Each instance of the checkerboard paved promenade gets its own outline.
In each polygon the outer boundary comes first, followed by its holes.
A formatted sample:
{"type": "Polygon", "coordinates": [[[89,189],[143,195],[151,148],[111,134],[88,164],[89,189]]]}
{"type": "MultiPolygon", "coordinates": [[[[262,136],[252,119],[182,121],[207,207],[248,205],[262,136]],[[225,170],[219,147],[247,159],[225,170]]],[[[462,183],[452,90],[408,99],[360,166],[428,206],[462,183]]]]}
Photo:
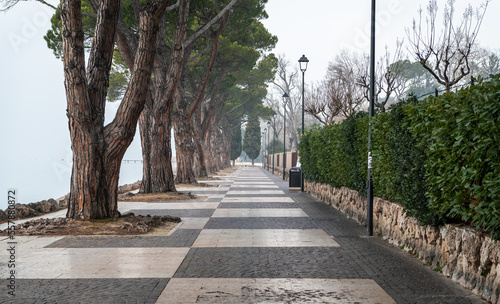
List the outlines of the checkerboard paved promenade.
{"type": "MultiPolygon", "coordinates": [[[[183,221],[167,236],[89,236],[67,237],[17,237],[16,266],[16,297],[8,296],[8,248],[6,239],[0,241],[0,303],[360,303],[364,304],[377,303],[485,303],[406,252],[391,245],[379,237],[365,237],[365,229],[336,210],[299,191],[290,191],[286,182],[261,168],[248,168],[240,167],[235,172],[219,176],[220,180],[207,181],[221,186],[198,188],[179,188],[200,196],[196,201],[157,203],[120,203],[119,208],[122,213],[180,216],[183,221]]],[[[63,211],[53,216],[64,216],[63,211]]]]}

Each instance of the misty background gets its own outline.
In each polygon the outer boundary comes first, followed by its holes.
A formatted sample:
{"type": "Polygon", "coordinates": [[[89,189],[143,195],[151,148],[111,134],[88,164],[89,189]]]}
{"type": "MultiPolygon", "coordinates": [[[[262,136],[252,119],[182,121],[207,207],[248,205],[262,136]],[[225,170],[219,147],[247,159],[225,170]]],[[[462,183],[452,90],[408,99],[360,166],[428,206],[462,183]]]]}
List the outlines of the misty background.
{"type": "MultiPolygon", "coordinates": [[[[0,130],[0,190],[4,199],[0,199],[0,210],[7,207],[7,189],[18,189],[18,203],[28,203],[50,198],[58,198],[68,193],[71,171],[71,153],[68,126],[62,62],[54,57],[43,38],[50,26],[50,18],[54,12],[49,8],[33,1],[23,1],[6,13],[0,12],[0,103],[1,109],[0,130]]],[[[265,8],[270,18],[262,21],[269,31],[280,38],[274,54],[284,54],[294,65],[303,53],[310,61],[305,77],[307,83],[321,80],[324,76],[329,62],[343,49],[369,53],[369,44],[371,1],[351,1],[313,0],[307,2],[296,0],[269,0],[265,8]]],[[[405,27],[411,27],[413,18],[417,17],[419,7],[425,8],[428,1],[377,0],[377,58],[383,53],[386,45],[393,49],[397,38],[405,38],[405,27]]],[[[500,49],[497,30],[500,26],[500,19],[496,16],[500,9],[500,0],[492,0],[489,5],[477,41],[483,48],[500,49]]],[[[142,164],[123,162],[119,184],[132,183],[142,178],[142,164]]],[[[124,156],[124,160],[142,160],[140,138],[137,133],[134,141],[124,156]]],[[[467,2],[475,7],[484,1],[477,0],[456,0],[456,17],[460,18],[467,2]]],[[[119,103],[108,103],[106,109],[106,121],[111,121],[119,103]]],[[[446,1],[439,1],[441,13],[446,1]]],[[[57,5],[58,1],[49,2],[57,5]]]]}

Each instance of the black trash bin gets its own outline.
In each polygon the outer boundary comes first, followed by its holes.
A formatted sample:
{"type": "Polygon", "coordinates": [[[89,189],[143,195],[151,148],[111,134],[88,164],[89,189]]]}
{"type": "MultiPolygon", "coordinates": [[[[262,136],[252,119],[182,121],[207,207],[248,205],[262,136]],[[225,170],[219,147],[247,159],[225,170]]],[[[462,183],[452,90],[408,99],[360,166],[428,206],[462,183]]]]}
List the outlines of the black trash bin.
{"type": "Polygon", "coordinates": [[[301,186],[301,168],[299,167],[292,167],[289,171],[289,188],[300,188],[301,186]]]}

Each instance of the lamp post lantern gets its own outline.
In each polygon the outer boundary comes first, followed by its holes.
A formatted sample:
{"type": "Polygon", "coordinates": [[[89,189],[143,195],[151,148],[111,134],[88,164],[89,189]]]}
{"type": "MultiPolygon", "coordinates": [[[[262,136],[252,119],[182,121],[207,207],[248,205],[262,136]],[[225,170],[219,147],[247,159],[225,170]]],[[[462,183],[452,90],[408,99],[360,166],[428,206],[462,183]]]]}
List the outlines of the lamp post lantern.
{"type": "Polygon", "coordinates": [[[286,143],[285,145],[286,139],[286,107],[289,96],[286,92],[285,92],[282,97],[283,97],[284,107],[284,127],[283,129],[284,133],[283,152],[283,180],[285,180],[285,175],[286,157],[286,143]]]}
{"type": "MultiPolygon", "coordinates": [[[[305,55],[301,55],[303,56],[298,60],[300,68],[302,72],[302,137],[304,134],[305,129],[304,122],[304,100],[305,84],[304,80],[305,76],[305,72],[307,69],[308,63],[309,61],[305,55]]],[[[301,191],[304,191],[304,175],[302,171],[301,174],[301,191]]]]}
{"type": "Polygon", "coordinates": [[[304,135],[304,95],[305,87],[304,89],[305,81],[304,83],[305,72],[307,69],[308,63],[309,61],[305,55],[301,55],[303,56],[298,60],[301,72],[302,72],[302,135],[304,135]]]}

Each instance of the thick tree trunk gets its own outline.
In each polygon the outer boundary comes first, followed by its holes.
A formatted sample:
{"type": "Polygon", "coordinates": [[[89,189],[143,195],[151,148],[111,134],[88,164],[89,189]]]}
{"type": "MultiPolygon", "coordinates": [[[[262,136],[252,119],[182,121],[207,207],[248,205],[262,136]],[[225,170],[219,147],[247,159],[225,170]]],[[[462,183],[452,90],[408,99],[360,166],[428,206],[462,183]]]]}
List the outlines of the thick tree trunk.
{"type": "Polygon", "coordinates": [[[87,130],[72,118],[70,118],[70,125],[72,141],[73,160],[73,164],[70,188],[71,188],[68,206],[67,217],[74,218],[100,218],[109,216],[109,208],[107,204],[108,199],[107,194],[107,183],[105,175],[104,152],[102,137],[102,130],[92,133],[87,130]]]}
{"type": "Polygon", "coordinates": [[[197,172],[196,177],[208,177],[208,168],[207,155],[209,155],[210,151],[204,144],[202,136],[203,133],[202,130],[203,127],[201,121],[202,121],[201,106],[196,111],[193,118],[194,119],[193,128],[194,128],[193,139],[196,146],[196,152],[197,172]]]}
{"type": "Polygon", "coordinates": [[[81,1],[62,1],[61,11],[63,38],[64,68],[69,125],[73,155],[73,164],[67,217],[84,219],[93,218],[99,218],[117,215],[117,209],[110,204],[110,196],[108,183],[109,177],[114,172],[107,172],[106,145],[104,138],[104,108],[107,85],[112,58],[113,39],[120,8],[120,2],[115,0],[103,2],[97,12],[97,20],[94,40],[90,54],[87,75],[85,70],[82,20],[81,19],[81,1]],[[110,36],[103,35],[106,31],[110,36]]]}
{"type": "Polygon", "coordinates": [[[92,2],[97,12],[97,19],[94,38],[90,53],[87,74],[85,71],[83,33],[81,18],[81,2],[77,0],[63,0],[61,8],[65,83],[68,111],[69,125],[73,154],[73,167],[67,217],[84,219],[110,217],[118,217],[117,198],[118,181],[121,161],[134,136],[136,124],[143,107],[153,64],[159,20],[166,8],[168,1],[149,1],[140,13],[139,28],[140,34],[139,45],[129,86],[113,122],[104,128],[104,109],[113,52],[115,32],[120,11],[120,0],[103,1],[99,3],[92,2]]]}
{"type": "Polygon", "coordinates": [[[191,122],[187,119],[187,115],[178,111],[174,115],[174,130],[176,149],[177,170],[177,174],[175,178],[176,183],[192,184],[197,183],[194,169],[195,165],[194,159],[196,147],[193,141],[193,134],[194,130],[192,127],[191,122]]]}
{"type": "Polygon", "coordinates": [[[169,113],[160,113],[163,114],[155,117],[150,109],[145,108],[142,113],[139,121],[143,158],[143,179],[140,191],[142,193],[155,193],[172,191],[176,191],[175,186],[172,165],[171,134],[171,117],[169,113]]]}
{"type": "MultiPolygon", "coordinates": [[[[221,145],[224,152],[223,154],[222,152],[221,159],[220,157],[222,167],[227,167],[231,166],[231,132],[227,130],[225,130],[220,132],[220,137],[222,141],[221,145]]],[[[233,165],[234,167],[234,162],[233,165]]]]}
{"type": "Polygon", "coordinates": [[[203,142],[204,148],[205,148],[207,152],[205,156],[207,165],[207,169],[209,173],[213,174],[219,171],[217,167],[216,158],[219,151],[218,152],[217,142],[211,131],[205,137],[203,142]]]}
{"type": "Polygon", "coordinates": [[[207,150],[206,146],[202,145],[202,143],[198,136],[193,136],[194,142],[196,146],[197,155],[198,161],[198,168],[199,172],[198,173],[198,177],[208,177],[208,173],[207,166],[206,156],[209,155],[209,150],[207,150]]]}
{"type": "MultiPolygon", "coordinates": [[[[184,49],[183,45],[185,38],[190,0],[180,0],[178,6],[178,18],[170,54],[165,47],[165,29],[162,25],[158,39],[158,48],[154,65],[154,76],[155,82],[148,93],[148,100],[140,117],[139,122],[143,159],[143,178],[140,193],[154,193],[172,191],[176,191],[172,166],[171,132],[172,124],[173,97],[184,59],[184,49]]],[[[137,49],[136,34],[129,30],[122,21],[119,25],[118,45],[123,58],[133,58],[132,51],[137,49]]],[[[130,60],[125,60],[132,71],[133,65],[130,60]]]]}

